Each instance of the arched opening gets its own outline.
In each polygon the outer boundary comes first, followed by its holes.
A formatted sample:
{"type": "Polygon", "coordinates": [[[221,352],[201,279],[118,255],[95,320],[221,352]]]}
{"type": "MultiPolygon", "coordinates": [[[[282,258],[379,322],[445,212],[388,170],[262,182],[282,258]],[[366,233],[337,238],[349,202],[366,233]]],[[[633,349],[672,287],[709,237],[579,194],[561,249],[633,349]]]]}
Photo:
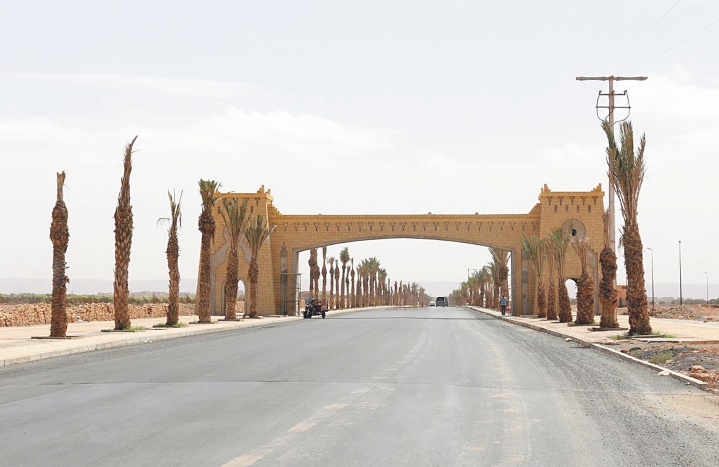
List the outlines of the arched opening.
{"type": "MultiPolygon", "coordinates": [[[[317,248],[318,291],[312,286],[314,295],[330,300],[330,309],[359,305],[382,303],[379,297],[384,293],[389,294],[389,303],[394,303],[391,297],[401,285],[416,283],[424,290],[425,295],[416,297],[416,302],[426,307],[438,297],[447,297],[464,282],[492,261],[488,247],[480,245],[442,240],[402,238],[394,238],[340,243],[328,246],[325,265],[326,275],[322,276],[323,262],[322,247],[317,248]],[[362,261],[370,258],[376,258],[387,273],[384,292],[378,284],[359,282],[357,268],[362,261]],[[350,260],[345,265],[344,275],[339,253],[344,248],[348,249],[350,260]],[[330,274],[330,261],[333,257],[332,268],[338,275],[330,274]],[[364,297],[357,296],[357,290],[361,290],[364,297]],[[350,276],[353,270],[356,276],[350,276]],[[368,293],[373,298],[366,298],[368,293]]],[[[297,252],[297,271],[301,276],[301,297],[310,296],[310,249],[297,252]]],[[[509,251],[508,267],[510,271],[508,278],[509,300],[513,300],[512,285],[512,257],[509,251]]],[[[455,299],[453,305],[467,304],[455,299]]],[[[522,274],[514,273],[519,278],[522,274]]]]}
{"type": "MultiPolygon", "coordinates": [[[[236,304],[235,311],[238,316],[242,316],[247,308],[246,293],[246,285],[244,279],[240,278],[238,282],[238,291],[237,300],[236,304]]],[[[216,309],[213,314],[217,316],[224,316],[225,304],[225,288],[227,282],[223,281],[221,289],[221,301],[219,309],[216,309]]]]}

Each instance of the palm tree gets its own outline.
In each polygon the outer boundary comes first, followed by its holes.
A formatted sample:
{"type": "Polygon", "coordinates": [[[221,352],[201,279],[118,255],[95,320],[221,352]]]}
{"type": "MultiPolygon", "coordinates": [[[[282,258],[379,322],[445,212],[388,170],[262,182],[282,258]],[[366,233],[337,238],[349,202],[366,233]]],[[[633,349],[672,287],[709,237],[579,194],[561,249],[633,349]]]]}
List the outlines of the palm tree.
{"type": "Polygon", "coordinates": [[[249,224],[245,230],[245,238],[250,249],[251,253],[251,259],[248,271],[248,275],[250,283],[249,304],[249,312],[248,317],[253,318],[257,317],[257,287],[259,276],[259,267],[257,257],[262,246],[269,238],[276,226],[271,227],[264,221],[263,216],[258,214],[256,218],[250,219],[249,224]]]}
{"type": "Polygon", "coordinates": [[[350,258],[347,246],[341,250],[339,257],[342,264],[342,272],[341,287],[340,304],[339,308],[346,309],[345,294],[345,283],[346,265],[350,258]]]}
{"type": "Polygon", "coordinates": [[[379,268],[377,272],[378,281],[377,285],[379,289],[378,293],[379,297],[378,305],[383,306],[385,305],[386,295],[386,290],[385,285],[387,277],[387,271],[383,268],[379,268]]]}
{"type": "Polygon", "coordinates": [[[351,297],[350,304],[352,308],[357,308],[355,289],[355,279],[354,260],[352,257],[350,260],[350,266],[349,270],[350,282],[351,290],[348,289],[348,293],[351,297]]]}
{"type": "Polygon", "coordinates": [[[600,328],[619,328],[617,316],[618,292],[614,286],[616,279],[617,264],[616,259],[616,255],[610,246],[609,237],[609,230],[611,227],[609,221],[610,212],[608,210],[603,213],[604,233],[604,247],[600,254],[600,261],[602,272],[602,278],[600,282],[600,290],[599,297],[602,310],[602,314],[600,324],[600,328]]]}
{"type": "Polygon", "coordinates": [[[364,306],[363,299],[362,300],[363,294],[362,286],[364,274],[364,266],[361,261],[355,269],[357,274],[356,285],[356,293],[354,301],[355,306],[360,308],[364,306]]]}
{"type": "Polygon", "coordinates": [[[132,167],[131,158],[133,151],[133,146],[137,136],[126,146],[124,154],[123,175],[121,179],[121,187],[114,216],[115,222],[115,264],[114,297],[115,330],[123,330],[131,327],[131,323],[128,306],[129,294],[128,275],[132,240],[133,224],[132,207],[130,203],[130,176],[132,167]]]}
{"type": "Polygon", "coordinates": [[[546,243],[536,236],[526,237],[523,233],[522,242],[523,248],[527,256],[527,259],[535,274],[536,279],[537,315],[540,318],[545,318],[547,312],[546,295],[543,280],[543,273],[545,268],[546,258],[546,243]]]}
{"type": "Polygon", "coordinates": [[[236,307],[239,277],[239,244],[246,229],[248,220],[247,211],[248,200],[246,198],[240,206],[238,198],[222,198],[222,208],[220,212],[224,223],[225,229],[229,237],[229,248],[227,254],[227,267],[224,299],[225,297],[225,315],[224,320],[237,320],[236,307]]]}
{"type": "Polygon", "coordinates": [[[509,270],[508,266],[509,254],[508,250],[503,250],[496,248],[489,248],[494,263],[496,264],[497,278],[499,283],[495,285],[495,296],[497,296],[497,290],[502,295],[509,298],[508,283],[508,276],[509,270]]]}
{"type": "Polygon", "coordinates": [[[581,266],[582,273],[577,283],[577,314],[575,324],[580,325],[588,325],[593,323],[594,319],[594,282],[588,271],[588,254],[590,249],[589,240],[586,236],[581,238],[577,238],[571,243],[572,247],[579,257],[581,266]]]}
{"type": "Polygon", "coordinates": [[[166,254],[168,264],[169,278],[169,285],[168,306],[165,326],[176,326],[179,322],[179,309],[180,305],[179,300],[180,276],[179,267],[179,251],[178,230],[181,226],[181,200],[182,192],[178,199],[174,193],[167,192],[170,204],[170,218],[160,218],[157,222],[165,221],[169,224],[168,233],[168,240],[166,254]]]}
{"type": "Polygon", "coordinates": [[[69,242],[68,211],[63,198],[63,188],[66,175],[64,171],[56,174],[57,192],[56,203],[52,212],[52,221],[50,231],[50,237],[53,247],[53,253],[52,270],[53,270],[50,337],[65,338],[68,324],[66,291],[69,280],[66,274],[66,265],[65,256],[69,242]]]}
{"type": "Polygon", "coordinates": [[[202,205],[201,213],[198,220],[198,229],[201,233],[200,269],[198,280],[198,296],[196,302],[196,311],[199,323],[211,323],[210,297],[211,295],[211,262],[210,253],[211,243],[214,239],[215,227],[215,223],[212,212],[217,196],[220,183],[213,180],[205,180],[201,179],[199,182],[199,188],[202,205]]]}
{"type": "Polygon", "coordinates": [[[547,311],[546,318],[549,322],[558,319],[557,304],[557,290],[555,281],[556,263],[556,258],[554,254],[552,245],[549,235],[544,239],[548,266],[548,279],[547,302],[547,311]]]}
{"type": "Polygon", "coordinates": [[[499,309],[500,286],[499,271],[499,265],[493,258],[492,262],[488,264],[489,269],[491,273],[492,283],[492,299],[490,307],[495,309],[499,309]]]}
{"type": "Polygon", "coordinates": [[[568,230],[559,227],[549,233],[550,254],[554,254],[554,263],[556,267],[558,277],[558,281],[559,319],[560,323],[568,323],[572,321],[571,305],[565,281],[565,268],[568,249],[572,238],[568,230]]]}
{"type": "Polygon", "coordinates": [[[340,301],[341,303],[340,287],[339,280],[340,282],[339,265],[339,261],[336,261],[335,266],[335,286],[336,298],[335,296],[336,303],[335,307],[336,309],[340,309],[341,308],[340,301]]]}
{"type": "Polygon", "coordinates": [[[605,121],[602,126],[608,139],[607,156],[610,178],[620,204],[624,225],[621,232],[620,242],[624,249],[625,267],[627,278],[627,304],[630,326],[629,335],[651,335],[651,328],[646,295],[643,262],[643,247],[638,225],[638,200],[645,173],[644,151],[646,144],[645,134],[641,138],[635,155],[632,123],[625,121],[620,124],[620,136],[621,148],[618,148],[614,136],[613,128],[605,121]]]}
{"type": "Polygon", "coordinates": [[[327,246],[323,246],[322,248],[323,264],[321,272],[322,278],[322,294],[321,298],[326,299],[327,271],[326,265],[327,259],[326,260],[327,250],[327,246]]]}
{"type": "Polygon", "coordinates": [[[334,276],[335,272],[334,271],[334,267],[335,257],[331,255],[328,260],[330,266],[329,271],[330,277],[330,281],[329,306],[330,310],[335,308],[334,303],[334,282],[335,284],[334,276]]]}
{"type": "Polygon", "coordinates": [[[310,282],[309,289],[309,294],[311,298],[316,297],[317,293],[315,286],[315,269],[317,266],[317,249],[315,248],[310,249],[310,254],[308,262],[309,268],[309,278],[310,282]]]}

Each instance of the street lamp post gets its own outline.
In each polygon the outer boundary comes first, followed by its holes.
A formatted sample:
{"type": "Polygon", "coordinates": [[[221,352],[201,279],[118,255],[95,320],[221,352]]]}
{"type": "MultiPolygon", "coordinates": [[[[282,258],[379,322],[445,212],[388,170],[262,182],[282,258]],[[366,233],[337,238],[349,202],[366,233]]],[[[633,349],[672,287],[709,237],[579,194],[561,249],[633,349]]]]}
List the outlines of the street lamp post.
{"type": "Polygon", "coordinates": [[[682,280],[681,249],[681,240],[679,240],[679,281],[680,301],[680,306],[684,305],[683,304],[682,285],[682,280]]]}
{"type": "Polygon", "coordinates": [[[706,302],[708,305],[709,301],[709,279],[708,272],[704,272],[706,276],[706,302]]]}
{"type": "Polygon", "coordinates": [[[652,292],[652,308],[654,309],[655,305],[655,301],[654,282],[653,261],[653,249],[648,247],[647,250],[651,251],[651,272],[652,292]]]}

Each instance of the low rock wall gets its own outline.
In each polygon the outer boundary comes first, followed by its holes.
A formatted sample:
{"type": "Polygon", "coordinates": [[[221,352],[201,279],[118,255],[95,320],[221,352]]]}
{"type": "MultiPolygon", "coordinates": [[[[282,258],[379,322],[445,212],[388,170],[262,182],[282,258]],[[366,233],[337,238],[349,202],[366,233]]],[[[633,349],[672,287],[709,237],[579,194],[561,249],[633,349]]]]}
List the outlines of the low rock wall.
{"type": "MultiPolygon", "coordinates": [[[[0,327],[38,325],[51,323],[51,305],[47,303],[41,304],[3,305],[0,309],[0,327]]],[[[96,321],[114,321],[114,307],[112,303],[92,303],[68,307],[68,322],[96,321]]],[[[167,313],[167,303],[157,303],[156,304],[134,305],[129,305],[130,319],[164,317],[167,313]]],[[[184,304],[180,305],[180,315],[194,315],[194,304],[184,304]]]]}

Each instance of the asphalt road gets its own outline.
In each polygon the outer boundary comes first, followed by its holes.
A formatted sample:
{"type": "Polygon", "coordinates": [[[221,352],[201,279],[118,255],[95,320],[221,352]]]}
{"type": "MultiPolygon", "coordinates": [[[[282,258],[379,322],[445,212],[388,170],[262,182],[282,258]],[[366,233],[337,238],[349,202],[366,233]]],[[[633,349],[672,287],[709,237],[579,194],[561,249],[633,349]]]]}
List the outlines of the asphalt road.
{"type": "Polygon", "coordinates": [[[46,360],[0,368],[0,464],[10,466],[247,465],[349,466],[606,465],[719,465],[719,398],[642,368],[566,341],[459,308],[366,311],[188,338],[46,360]]]}

